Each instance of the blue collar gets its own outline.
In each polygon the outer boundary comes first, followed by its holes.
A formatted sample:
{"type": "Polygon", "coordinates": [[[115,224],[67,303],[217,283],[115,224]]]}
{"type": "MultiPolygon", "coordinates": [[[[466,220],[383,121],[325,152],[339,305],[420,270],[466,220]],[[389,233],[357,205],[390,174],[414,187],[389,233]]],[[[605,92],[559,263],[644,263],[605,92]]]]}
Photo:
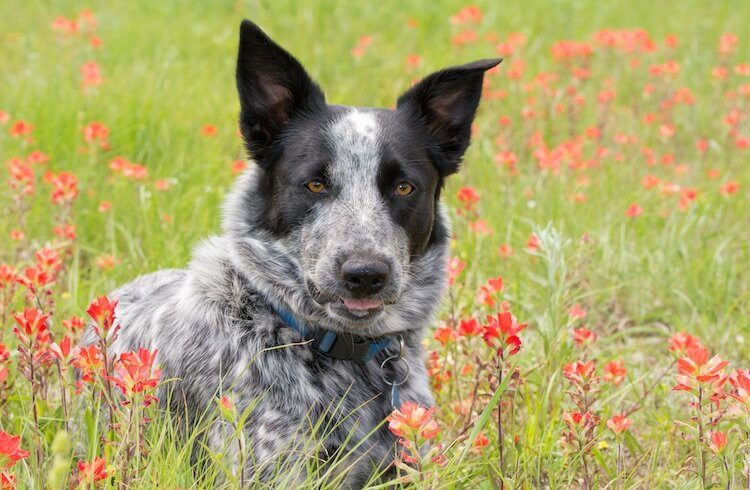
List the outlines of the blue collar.
{"type": "Polygon", "coordinates": [[[272,307],[285,325],[295,330],[306,340],[311,341],[310,345],[317,352],[327,357],[340,360],[350,360],[360,364],[366,363],[372,359],[380,352],[385,350],[391,342],[391,337],[382,337],[378,339],[366,338],[352,334],[340,333],[323,329],[318,329],[313,332],[290,312],[282,308],[272,307]]]}

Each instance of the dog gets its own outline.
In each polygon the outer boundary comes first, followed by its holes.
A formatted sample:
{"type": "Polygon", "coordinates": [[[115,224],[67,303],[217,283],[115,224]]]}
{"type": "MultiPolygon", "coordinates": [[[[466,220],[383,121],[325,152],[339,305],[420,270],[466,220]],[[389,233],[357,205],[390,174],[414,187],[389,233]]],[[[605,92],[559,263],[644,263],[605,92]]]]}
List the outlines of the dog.
{"type": "MultiPolygon", "coordinates": [[[[245,481],[270,481],[281,466],[304,471],[304,458],[341,459],[340,484],[351,488],[364,485],[374,471],[387,467],[396,454],[396,438],[382,422],[404,400],[428,407],[433,405],[421,341],[445,293],[450,227],[439,197],[446,178],[457,171],[470,141],[471,127],[481,96],[484,73],[502,60],[486,59],[432,73],[399,97],[394,110],[331,105],[300,63],[251,21],[241,22],[236,77],[240,106],[239,126],[251,161],[228,194],[223,210],[223,233],[198,244],[186,269],[160,271],[141,276],[112,293],[120,330],[112,348],[115,355],[142,347],[158,351],[157,360],[168,382],[158,395],[167,407],[193,418],[216,407],[218,396],[230,396],[239,412],[250,411],[243,429],[247,450],[243,462],[234,457],[245,481]],[[316,440],[314,454],[298,449],[308,437],[316,440]]],[[[212,445],[222,438],[220,427],[208,434],[212,445]]],[[[90,328],[84,339],[94,341],[90,328]]]]}

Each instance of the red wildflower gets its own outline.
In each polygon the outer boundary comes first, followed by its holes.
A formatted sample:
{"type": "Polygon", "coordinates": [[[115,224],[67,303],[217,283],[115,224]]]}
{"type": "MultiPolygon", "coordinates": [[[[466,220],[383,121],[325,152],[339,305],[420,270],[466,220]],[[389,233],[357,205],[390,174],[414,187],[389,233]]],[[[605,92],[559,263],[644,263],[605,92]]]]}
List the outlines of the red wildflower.
{"type": "Polygon", "coordinates": [[[448,281],[450,286],[454,285],[455,281],[464,269],[466,267],[466,263],[462,261],[457,257],[454,257],[449,260],[448,265],[448,271],[449,277],[448,281]]]}
{"type": "Polygon", "coordinates": [[[473,444],[473,448],[480,449],[488,445],[489,441],[489,439],[483,434],[485,433],[479,433],[476,438],[473,444]]]}
{"type": "Polygon", "coordinates": [[[15,314],[14,319],[18,325],[12,330],[22,343],[28,345],[33,342],[38,345],[46,345],[51,341],[47,325],[48,316],[43,314],[40,310],[33,308],[27,308],[21,313],[15,314]]]}
{"type": "Polygon", "coordinates": [[[237,419],[238,414],[236,406],[232,399],[225,395],[220,397],[217,401],[219,410],[222,416],[228,421],[233,422],[237,419]]]}
{"type": "Polygon", "coordinates": [[[8,171],[10,175],[9,184],[12,189],[17,191],[24,195],[31,195],[34,193],[35,185],[34,171],[30,166],[26,165],[19,159],[11,159],[8,163],[8,171]]]}
{"type": "Polygon", "coordinates": [[[82,130],[84,137],[85,141],[92,142],[98,140],[105,140],[109,134],[109,130],[106,125],[98,121],[94,121],[86,125],[82,130]]]}
{"type": "Polygon", "coordinates": [[[16,276],[16,282],[22,285],[28,289],[30,293],[35,294],[42,289],[53,282],[54,278],[37,265],[37,266],[24,269],[23,273],[16,276]]]}
{"type": "Polygon", "coordinates": [[[82,317],[73,316],[68,319],[62,321],[63,327],[68,330],[71,334],[75,334],[75,333],[83,330],[86,326],[85,321],[82,317]]]}
{"type": "Polygon", "coordinates": [[[710,442],[709,447],[714,454],[721,454],[725,448],[727,444],[727,437],[726,433],[717,431],[712,431],[709,435],[710,442]]]}
{"type": "Polygon", "coordinates": [[[496,292],[500,292],[504,289],[503,282],[503,278],[499,276],[497,277],[488,279],[488,284],[491,289],[496,292]]]}
{"type": "Polygon", "coordinates": [[[19,120],[10,125],[9,132],[10,136],[14,137],[18,137],[30,134],[33,130],[33,125],[23,120],[19,120]]]}
{"type": "Polygon", "coordinates": [[[519,352],[522,344],[521,340],[517,334],[526,328],[527,324],[519,324],[510,312],[506,312],[498,313],[495,317],[487,316],[488,323],[482,326],[484,342],[491,348],[496,348],[498,356],[505,357],[504,345],[510,345],[507,355],[514,355],[519,352]]]}
{"type": "Polygon", "coordinates": [[[16,490],[16,480],[15,476],[3,470],[0,474],[0,490],[16,490]]]}
{"type": "Polygon", "coordinates": [[[585,318],[587,315],[587,311],[583,308],[577,303],[570,307],[568,311],[569,316],[571,320],[575,320],[585,318]]]}
{"type": "Polygon", "coordinates": [[[388,427],[391,432],[398,437],[409,440],[413,440],[418,436],[423,439],[431,439],[439,433],[440,429],[437,423],[433,418],[435,407],[427,409],[411,401],[405,401],[399,409],[394,409],[386,419],[389,423],[388,427]]]}
{"type": "Polygon", "coordinates": [[[72,342],[69,336],[65,336],[60,343],[52,343],[49,350],[53,355],[55,357],[64,365],[70,364],[74,357],[74,353],[72,349],[72,342]]]}
{"type": "Polygon", "coordinates": [[[77,33],[79,28],[78,24],[75,20],[69,19],[63,16],[57,16],[54,20],[51,26],[53,30],[58,31],[64,34],[73,34],[77,33]]]}
{"type": "Polygon", "coordinates": [[[59,271],[62,266],[62,261],[60,255],[56,250],[48,248],[43,248],[34,253],[39,268],[52,276],[59,271]]]}
{"type": "Polygon", "coordinates": [[[232,162],[231,169],[232,174],[236,175],[239,174],[244,171],[247,166],[246,162],[243,160],[236,160],[232,162]]]}
{"type": "Polygon", "coordinates": [[[451,16],[450,20],[451,24],[460,25],[468,23],[472,23],[476,24],[480,23],[483,17],[483,14],[480,8],[475,5],[468,5],[460,10],[455,14],[451,16]]]}
{"type": "MultiPolygon", "coordinates": [[[[145,392],[156,387],[159,381],[161,375],[161,371],[153,365],[158,351],[151,352],[143,348],[139,348],[137,352],[132,352],[122,353],[116,364],[114,370],[115,376],[107,378],[111,381],[120,389],[123,395],[128,396],[145,392]]],[[[154,400],[153,397],[147,397],[145,401],[147,405],[154,400]]]]}
{"type": "Polygon", "coordinates": [[[115,320],[115,309],[119,301],[110,301],[108,297],[104,296],[99,296],[90,305],[87,311],[89,315],[96,323],[95,329],[100,336],[103,334],[106,338],[107,333],[114,327],[117,330],[114,326],[115,320]]]}
{"type": "Polygon", "coordinates": [[[206,124],[202,126],[201,130],[201,134],[207,137],[212,137],[217,135],[218,133],[218,129],[215,125],[211,124],[206,124]]]}
{"type": "Polygon", "coordinates": [[[457,196],[459,201],[463,203],[466,209],[471,209],[480,201],[480,196],[478,192],[475,188],[471,187],[462,187],[458,192],[457,196]]]}
{"type": "Polygon", "coordinates": [[[641,215],[642,215],[643,211],[641,207],[634,203],[632,203],[625,212],[625,216],[633,218],[637,217],[641,215]]]}
{"type": "Polygon", "coordinates": [[[477,301],[482,304],[486,306],[491,308],[495,306],[494,292],[491,288],[486,285],[481,285],[477,293],[477,301]]]}
{"type": "Polygon", "coordinates": [[[74,224],[69,223],[62,225],[53,227],[53,231],[56,236],[72,241],[76,240],[76,225],[74,224]]]}
{"type": "Polygon", "coordinates": [[[14,466],[18,460],[23,459],[29,456],[29,452],[25,451],[20,448],[20,436],[12,436],[3,431],[0,431],[0,468],[6,470],[14,466]]]}
{"type": "Polygon", "coordinates": [[[719,382],[723,382],[721,376],[723,368],[729,363],[723,360],[717,355],[709,359],[709,354],[708,350],[700,346],[687,349],[687,356],[678,358],[677,367],[679,373],[676,378],[679,383],[673,387],[673,390],[681,390],[690,391],[696,387],[695,384],[713,384],[719,382]]]}
{"type": "Polygon", "coordinates": [[[104,365],[99,347],[95,344],[76,348],[72,364],[80,370],[82,375],[81,378],[83,382],[93,383],[96,375],[100,373],[104,365]]]}
{"type": "Polygon", "coordinates": [[[102,84],[104,80],[99,65],[93,61],[89,61],[81,67],[80,71],[82,78],[82,89],[84,90],[98,86],[102,84]]]}
{"type": "Polygon", "coordinates": [[[651,175],[645,175],[641,181],[641,183],[645,189],[650,189],[656,186],[660,183],[660,179],[658,177],[651,175]]]}
{"type": "Polygon", "coordinates": [[[351,49],[351,53],[354,58],[362,58],[366,53],[368,47],[372,44],[373,40],[372,36],[366,35],[362,35],[359,39],[356,45],[351,49]]]}
{"type": "Polygon", "coordinates": [[[576,328],[571,330],[571,336],[573,340],[577,347],[581,347],[590,345],[594,343],[597,338],[597,334],[591,331],[584,327],[576,328]]]}
{"type": "Polygon", "coordinates": [[[83,131],[85,141],[89,143],[99,142],[102,147],[107,147],[107,140],[109,133],[107,126],[100,122],[94,121],[85,126],[82,131],[83,131]]]}
{"type": "Polygon", "coordinates": [[[584,413],[576,412],[564,412],[562,415],[562,419],[568,427],[570,429],[576,433],[586,430],[592,429],[598,421],[598,418],[588,411],[584,413]]]}
{"type": "Polygon", "coordinates": [[[529,238],[526,244],[527,249],[532,252],[538,251],[540,248],[540,243],[538,238],[536,234],[532,233],[529,238]]]}
{"type": "Polygon", "coordinates": [[[721,55],[728,55],[733,53],[736,48],[738,44],[738,38],[735,34],[731,33],[725,33],[720,36],[718,50],[721,55]]]}
{"type": "Polygon", "coordinates": [[[738,182],[730,180],[723,184],[720,188],[720,193],[726,196],[731,195],[735,193],[740,189],[740,185],[738,182]]]}
{"type": "Polygon", "coordinates": [[[551,51],[554,58],[559,61],[565,61],[577,58],[585,59],[589,57],[593,54],[593,47],[589,44],[585,42],[570,41],[563,40],[556,43],[552,46],[551,51]]]}
{"type": "Polygon", "coordinates": [[[115,257],[109,254],[104,255],[100,256],[95,259],[95,263],[98,268],[102,270],[110,270],[114,268],[118,261],[115,257]]]}
{"type": "Polygon", "coordinates": [[[78,194],[78,187],[77,189],[78,180],[74,174],[65,171],[54,174],[49,172],[44,175],[44,181],[53,185],[52,200],[54,204],[68,204],[74,201],[78,194]]]}
{"type": "Polygon", "coordinates": [[[228,397],[226,396],[221,396],[219,400],[220,405],[226,409],[229,410],[234,410],[235,408],[234,402],[228,397]]]}
{"type": "Polygon", "coordinates": [[[583,386],[597,381],[595,370],[595,365],[594,361],[581,361],[579,360],[564,366],[563,373],[566,379],[575,385],[579,386],[583,386]]]}
{"type": "Polygon", "coordinates": [[[421,57],[419,55],[415,54],[410,54],[406,56],[405,64],[407,69],[409,70],[413,70],[419,67],[422,61],[421,57]]]}
{"type": "Polygon", "coordinates": [[[611,430],[618,436],[625,432],[629,428],[632,423],[632,421],[624,415],[616,415],[609,419],[606,423],[607,427],[611,430]]]}
{"type": "Polygon", "coordinates": [[[606,381],[618,386],[625,379],[627,372],[623,360],[615,360],[609,362],[602,367],[602,378],[606,381]]]}
{"type": "Polygon", "coordinates": [[[477,33],[473,30],[469,29],[460,32],[456,34],[452,37],[451,41],[454,45],[459,46],[463,45],[477,42],[478,38],[477,33]]]}
{"type": "Polygon", "coordinates": [[[449,326],[446,325],[438,328],[435,330],[434,337],[442,346],[457,339],[458,335],[456,331],[449,326]]]}
{"type": "Polygon", "coordinates": [[[512,256],[514,252],[513,248],[508,244],[501,244],[498,249],[498,253],[499,253],[501,259],[505,260],[512,256]]]}
{"type": "Polygon", "coordinates": [[[483,332],[482,327],[479,323],[474,317],[469,319],[461,320],[458,327],[457,331],[459,336],[466,337],[471,337],[479,335],[483,332]]]}
{"type": "Polygon", "coordinates": [[[681,355],[690,349],[698,347],[702,347],[700,340],[696,337],[683,331],[684,332],[677,332],[668,340],[669,346],[669,350],[678,354],[681,355]]]}
{"type": "Polygon", "coordinates": [[[15,270],[10,266],[6,264],[0,264],[0,290],[4,289],[12,284],[16,282],[16,278],[17,278],[15,270]]]}
{"type": "Polygon", "coordinates": [[[102,481],[108,477],[105,460],[97,456],[90,462],[79,460],[77,464],[78,472],[78,483],[82,486],[89,486],[96,482],[102,481]]]}

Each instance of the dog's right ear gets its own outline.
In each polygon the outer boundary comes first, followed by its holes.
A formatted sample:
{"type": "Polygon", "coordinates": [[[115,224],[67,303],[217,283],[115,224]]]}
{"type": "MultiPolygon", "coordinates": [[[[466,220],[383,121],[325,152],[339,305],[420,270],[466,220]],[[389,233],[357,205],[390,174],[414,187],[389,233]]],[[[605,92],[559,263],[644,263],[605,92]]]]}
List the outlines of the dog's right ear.
{"type": "Polygon", "coordinates": [[[247,19],[240,24],[240,35],[236,77],[241,109],[240,118],[240,130],[250,155],[262,167],[269,165],[265,158],[268,150],[284,127],[297,114],[325,105],[325,95],[296,59],[273,41],[255,24],[247,19]]]}

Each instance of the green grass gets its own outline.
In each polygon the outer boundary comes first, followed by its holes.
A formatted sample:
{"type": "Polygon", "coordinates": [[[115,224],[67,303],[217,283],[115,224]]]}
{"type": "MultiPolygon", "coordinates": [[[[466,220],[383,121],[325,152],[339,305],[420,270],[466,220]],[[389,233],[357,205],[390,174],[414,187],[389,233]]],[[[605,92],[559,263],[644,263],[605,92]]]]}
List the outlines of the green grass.
{"type": "MultiPolygon", "coordinates": [[[[476,2],[485,15],[475,29],[480,41],[463,46],[452,45],[451,37],[462,29],[449,20],[464,4],[456,1],[374,2],[219,1],[215,2],[95,2],[86,6],[96,14],[102,46],[95,50],[81,37],[63,36],[49,28],[56,15],[74,17],[83,7],[75,1],[8,1],[0,3],[0,110],[34,124],[34,143],[26,148],[0,125],[0,162],[39,149],[50,155],[49,170],[74,172],[81,192],[74,208],[78,236],[63,283],[56,288],[57,319],[83,313],[90,300],[143,273],[165,267],[184,267],[194,245],[202,238],[219,231],[220,204],[233,179],[231,163],[244,155],[235,130],[238,108],[233,78],[239,20],[252,19],[297,57],[323,87],[331,103],[387,107],[419,77],[446,66],[497,55],[493,43],[482,41],[484,34],[524,33],[528,42],[491,77],[491,90],[507,90],[505,100],[484,100],[477,121],[477,133],[460,174],[452,177],[444,194],[452,210],[462,207],[455,194],[461,186],[474,186],[481,195],[476,214],[493,230],[487,235],[474,234],[463,216],[454,216],[455,255],[468,263],[455,288],[455,309],[461,318],[493,312],[476,301],[476,289],[492,276],[504,277],[504,295],[517,319],[529,323],[518,362],[525,383],[504,398],[515,407],[507,430],[505,479],[509,487],[567,487],[581,484],[580,454],[567,454],[560,443],[561,413],[572,409],[561,367],[581,356],[569,341],[567,308],[578,302],[589,311],[584,324],[600,336],[589,357],[599,362],[624,359],[629,380],[601,394],[598,407],[603,420],[637,402],[649,386],[656,385],[632,417],[622,487],[701,487],[691,459],[695,443],[684,441],[674,420],[689,421],[688,395],[671,392],[674,370],[658,381],[672,361],[665,342],[674,331],[688,330],[737,368],[750,366],[750,221],[748,149],[734,148],[722,119],[733,104],[744,114],[739,133],[750,137],[750,98],[727,101],[724,92],[750,82],[750,78],[732,74],[726,84],[712,81],[711,69],[723,63],[716,50],[720,34],[733,31],[741,39],[727,66],[750,62],[750,3],[737,1],[634,1],[476,2]],[[606,115],[602,145],[609,152],[594,169],[541,172],[526,140],[538,130],[550,149],[599,122],[595,98],[608,78],[617,95],[606,115]],[[647,30],[660,49],[644,55],[598,52],[592,57],[590,80],[576,84],[550,53],[551,45],[562,39],[588,40],[603,28],[647,30]],[[588,102],[572,124],[566,114],[555,114],[555,104],[569,100],[564,93],[547,97],[540,90],[524,91],[524,85],[541,72],[558,74],[555,89],[575,84],[588,102]],[[658,135],[659,123],[643,124],[645,113],[658,113],[661,96],[679,87],[690,87],[696,102],[671,111],[676,134],[666,141],[658,135]],[[677,210],[678,198],[640,185],[646,173],[699,192],[686,211],[677,210]],[[81,154],[83,125],[98,120],[110,127],[110,152],[81,154]],[[116,154],[147,166],[150,178],[141,183],[110,176],[109,162],[116,154]],[[90,94],[81,92],[79,68],[90,59],[99,63],[106,81],[90,94]],[[516,176],[494,163],[501,132],[518,158],[516,176]],[[648,66],[674,58],[682,69],[671,83],[648,75],[648,66]],[[687,173],[675,176],[674,166],[647,166],[642,147],[651,146],[658,158],[670,153],[687,173]],[[505,75],[517,58],[527,64],[522,81],[509,80],[505,75]],[[364,34],[374,39],[362,59],[349,53],[364,34]],[[740,182],[740,192],[726,197],[718,190],[728,179],[740,182]],[[540,237],[542,251],[532,254],[524,249],[532,231],[540,237]],[[118,260],[113,270],[100,270],[94,261],[105,254],[118,260]],[[524,122],[520,112],[528,104],[547,116],[524,122]],[[680,46],[669,52],[661,42],[667,34],[677,34],[680,46]],[[638,203],[645,212],[635,220],[624,215],[630,203],[638,203]],[[405,67],[407,54],[420,54],[422,62],[413,72],[405,67]],[[504,260],[496,251],[501,243],[510,244],[516,253],[504,260]],[[703,157],[694,148],[699,138],[708,138],[711,147],[703,157]],[[616,134],[634,135],[639,142],[625,145],[613,141],[616,134]],[[219,134],[211,138],[200,135],[203,124],[215,124],[219,134]],[[658,87],[650,100],[641,93],[649,81],[658,87]],[[155,189],[156,179],[169,179],[169,191],[155,189]],[[513,119],[507,131],[497,123],[502,115],[513,119]],[[96,210],[103,200],[113,203],[108,214],[96,210]],[[588,201],[576,204],[570,195],[584,192],[588,201]],[[708,169],[720,169],[718,180],[706,178],[708,169]],[[634,56],[642,61],[638,70],[628,66],[634,56]]],[[[148,429],[153,447],[134,488],[207,486],[220,471],[209,466],[207,479],[195,483],[188,450],[177,439],[174,426],[162,417],[148,429]]],[[[19,227],[15,213],[0,215],[0,262],[22,267],[34,259],[28,255],[52,239],[54,207],[49,201],[49,186],[39,181],[25,225],[26,242],[19,248],[5,237],[19,227]]],[[[463,441],[453,446],[434,486],[487,487],[500,476],[492,416],[482,430],[491,440],[486,449],[463,457],[463,441]]],[[[448,446],[463,427],[463,419],[454,412],[455,403],[471,396],[469,374],[436,392],[442,443],[448,446]]],[[[6,432],[24,435],[23,448],[33,445],[27,388],[20,375],[0,412],[0,425],[6,432]]],[[[597,430],[599,441],[592,452],[599,487],[615,478],[615,444],[602,422],[597,430]]],[[[749,450],[740,431],[724,419],[718,429],[729,431],[731,485],[745,485],[741,460],[749,450]]],[[[488,361],[491,352],[476,338],[470,344],[444,349],[430,340],[455,373],[475,360],[467,353],[478,352],[488,361]]],[[[80,433],[71,431],[60,465],[100,451],[80,433]]],[[[61,424],[52,407],[45,417],[47,469],[53,467],[51,443],[61,424]]],[[[26,461],[14,468],[20,488],[30,488],[34,474],[26,461]]],[[[726,481],[717,458],[708,457],[709,485],[726,481]]],[[[486,383],[480,386],[480,412],[493,392],[486,383]]],[[[0,205],[10,210],[11,193],[6,185],[0,195],[0,205]]],[[[11,320],[5,315],[5,342],[13,346],[11,320]]],[[[594,158],[595,144],[585,143],[583,159],[594,158]]],[[[20,293],[11,305],[14,311],[25,306],[20,293]]],[[[446,324],[450,310],[447,305],[438,325],[446,324]]],[[[308,484],[313,485],[320,472],[312,471],[308,484]]]]}

